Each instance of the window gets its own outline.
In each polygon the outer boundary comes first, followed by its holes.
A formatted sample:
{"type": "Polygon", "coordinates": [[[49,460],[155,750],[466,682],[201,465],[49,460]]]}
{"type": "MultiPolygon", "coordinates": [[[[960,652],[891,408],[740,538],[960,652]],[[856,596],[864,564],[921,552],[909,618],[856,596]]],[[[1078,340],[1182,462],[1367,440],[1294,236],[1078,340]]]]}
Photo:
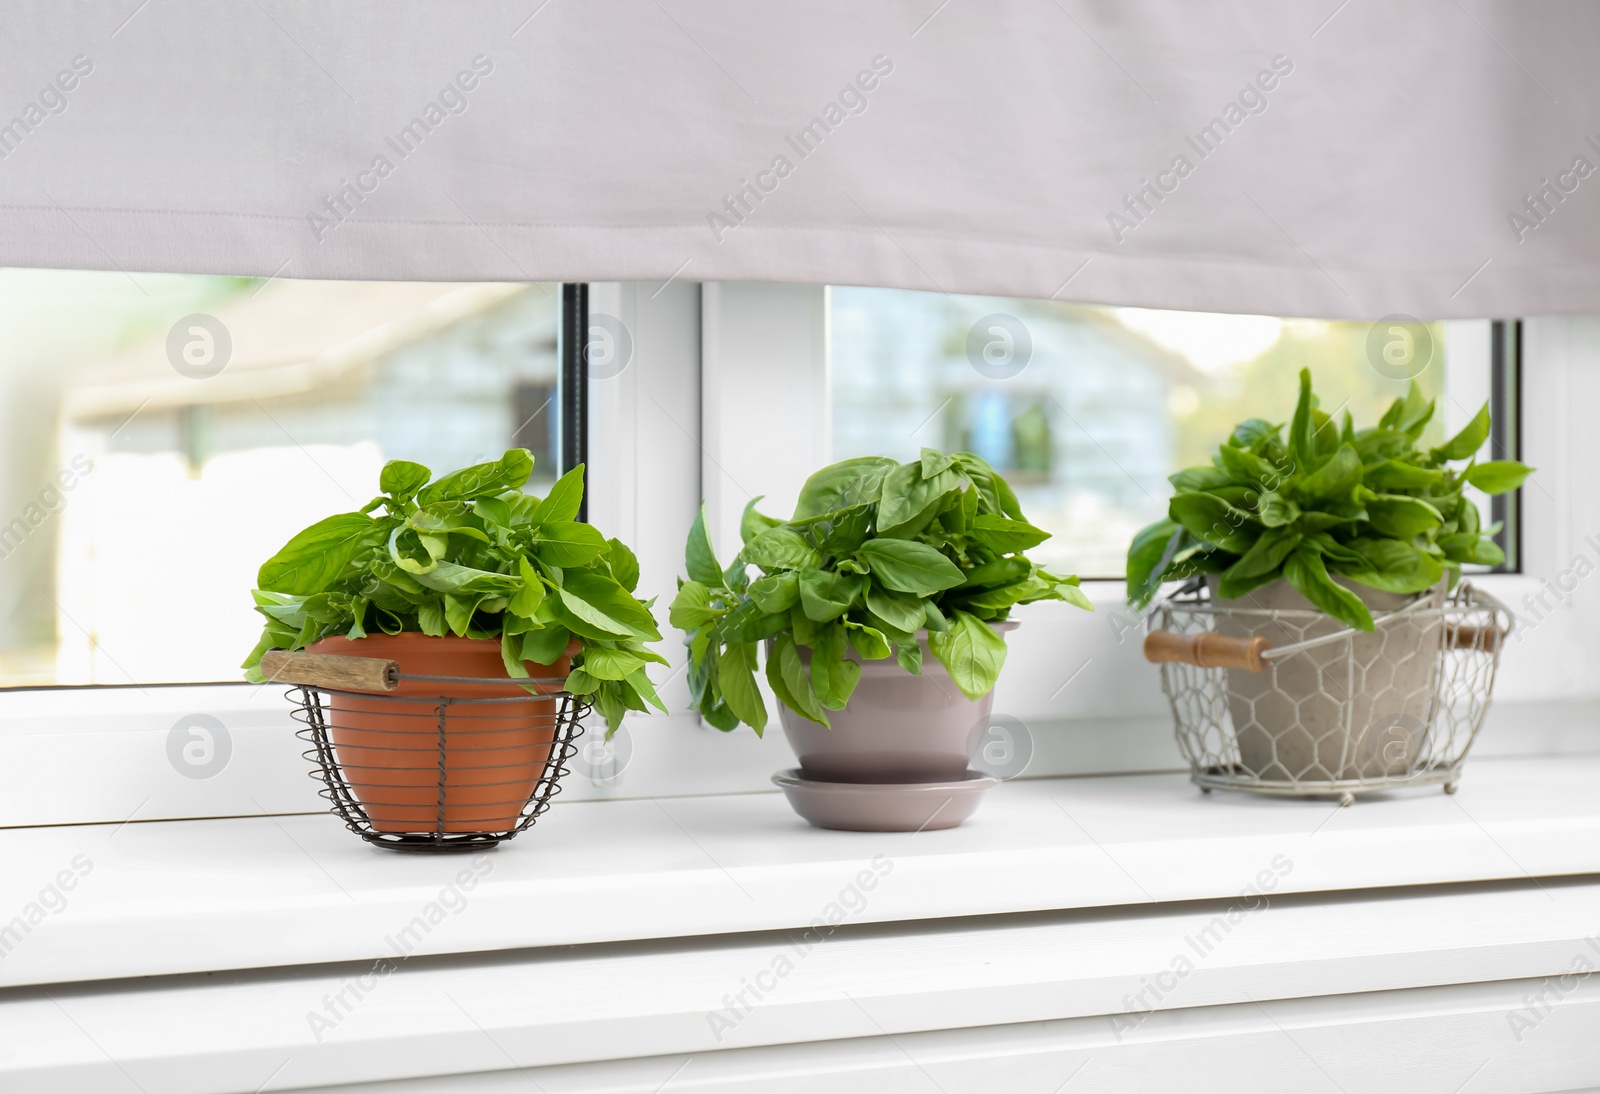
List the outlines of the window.
{"type": "MultiPolygon", "coordinates": [[[[1490,377],[1491,360],[1505,368],[1506,325],[1496,324],[1492,356],[1489,324],[1368,323],[1161,311],[879,289],[835,288],[831,292],[831,422],[833,459],[872,454],[913,459],[921,446],[975,451],[1008,476],[1031,520],[1055,535],[1035,552],[1041,562],[1090,578],[1120,578],[1128,542],[1138,529],[1166,513],[1169,473],[1206,462],[1237,421],[1292,410],[1299,369],[1310,367],[1324,410],[1348,409],[1359,424],[1373,422],[1413,377],[1440,405],[1441,416],[1428,427],[1436,444],[1496,393],[1498,456],[1514,435],[1515,415],[1490,377]],[[1477,343],[1464,353],[1456,348],[1466,338],[1477,343]]],[[[1493,516],[1514,526],[1514,516],[1498,503],[1493,516]]]]}
{"type": "Polygon", "coordinates": [[[0,364],[0,431],[9,445],[0,477],[0,686],[234,681],[261,624],[248,599],[257,565],[297,530],[331,513],[359,508],[373,495],[382,462],[401,455],[441,472],[493,457],[514,444],[535,451],[534,491],[554,480],[561,466],[560,336],[563,291],[557,285],[323,282],[8,269],[1,273],[8,345],[0,364]]]}

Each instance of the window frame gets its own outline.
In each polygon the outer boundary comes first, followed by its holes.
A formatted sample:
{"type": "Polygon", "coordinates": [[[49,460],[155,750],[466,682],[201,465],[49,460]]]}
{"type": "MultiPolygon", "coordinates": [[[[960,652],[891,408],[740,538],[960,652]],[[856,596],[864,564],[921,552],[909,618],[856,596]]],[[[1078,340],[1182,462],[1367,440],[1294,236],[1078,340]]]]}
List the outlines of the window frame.
{"type": "MultiPolygon", "coordinates": [[[[645,577],[640,589],[663,609],[682,566],[682,543],[703,499],[723,555],[737,545],[737,517],[744,501],[723,482],[729,471],[756,490],[814,469],[827,455],[827,287],[674,282],[587,285],[587,323],[609,315],[628,333],[632,359],[619,371],[582,369],[591,521],[636,547],[645,577]],[[772,420],[810,430],[808,445],[785,444],[773,434],[772,420]],[[776,420],[761,404],[775,389],[786,399],[776,420]],[[762,444],[748,446],[751,421],[762,444]]],[[[69,757],[83,777],[68,790],[39,779],[0,796],[0,826],[324,811],[296,746],[284,748],[288,707],[278,689],[239,684],[158,686],[106,685],[11,690],[0,694],[0,772],[43,771],[69,757]],[[195,712],[215,714],[230,728],[235,759],[221,775],[203,782],[182,778],[169,764],[165,746],[181,721],[195,712]]],[[[1474,578],[1534,624],[1502,668],[1496,701],[1600,696],[1586,652],[1600,612],[1569,597],[1567,609],[1535,619],[1523,609],[1528,599],[1551,594],[1590,530],[1600,530],[1600,506],[1579,470],[1600,461],[1600,434],[1574,427],[1583,406],[1600,397],[1600,317],[1528,319],[1516,331],[1529,369],[1515,393],[1540,428],[1519,439],[1523,456],[1543,469],[1522,510],[1523,571],[1474,578]]],[[[1087,582],[1094,616],[1056,603],[1028,607],[994,706],[1030,729],[1036,752],[1027,777],[1178,769],[1167,706],[1139,652],[1140,620],[1123,606],[1120,581],[1087,582]]],[[[769,790],[771,774],[794,763],[781,734],[720,733],[688,713],[682,645],[668,635],[662,690],[673,715],[632,718],[625,727],[637,748],[564,783],[564,798],[584,800],[769,790]]],[[[1552,736],[1531,732],[1511,750],[1534,749],[1552,736]]],[[[1570,735],[1552,747],[1570,750],[1570,735]]]]}

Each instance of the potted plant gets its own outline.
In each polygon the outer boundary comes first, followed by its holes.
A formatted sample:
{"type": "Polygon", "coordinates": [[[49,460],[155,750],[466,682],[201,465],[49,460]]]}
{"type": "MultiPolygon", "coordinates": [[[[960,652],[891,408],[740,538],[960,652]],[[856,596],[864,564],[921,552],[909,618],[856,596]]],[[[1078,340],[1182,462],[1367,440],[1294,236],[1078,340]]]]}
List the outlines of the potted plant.
{"type": "Polygon", "coordinates": [[[969,453],[945,454],[926,448],[915,462],[865,456],[827,466],[806,480],[792,517],[781,521],[747,506],[741,522],[742,549],[725,570],[717,561],[702,516],[691,529],[686,552],[688,580],[680,582],[669,620],[688,633],[691,699],[707,723],[727,732],[744,723],[761,734],[769,714],[755,679],[765,644],[765,677],[779,703],[779,718],[807,779],[839,783],[910,784],[960,780],[967,774],[970,732],[987,719],[995,684],[1004,664],[1012,606],[1055,599],[1090,608],[1074,577],[1058,576],[1029,561],[1022,553],[1050,536],[1027,522],[1012,488],[984,460],[969,453]]]}
{"type": "Polygon", "coordinates": [[[1424,446],[1421,439],[1436,410],[1414,381],[1371,428],[1356,429],[1348,410],[1337,423],[1317,406],[1308,369],[1301,371],[1296,407],[1287,429],[1256,417],[1237,426],[1209,464],[1175,473],[1168,517],[1138,532],[1128,551],[1128,602],[1142,609],[1166,581],[1206,576],[1220,634],[1283,645],[1323,639],[1349,627],[1356,633],[1348,642],[1326,641],[1258,671],[1228,670],[1228,700],[1242,766],[1260,779],[1283,781],[1356,779],[1403,775],[1422,753],[1444,636],[1442,603],[1466,564],[1497,565],[1504,557],[1465,488],[1496,495],[1519,487],[1532,469],[1514,460],[1475,461],[1491,432],[1488,406],[1442,445],[1424,446]],[[1395,613],[1410,606],[1423,608],[1404,617],[1404,631],[1375,626],[1373,612],[1395,613]]]}
{"type": "Polygon", "coordinates": [[[523,679],[527,700],[451,707],[443,728],[433,705],[411,706],[342,691],[331,695],[330,735],[343,775],[378,832],[426,832],[441,821],[447,832],[501,831],[513,826],[551,755],[555,694],[562,691],[591,699],[613,733],[626,711],[662,705],[644,670],[648,662],[666,663],[644,644],[661,638],[648,603],[635,598],[639,567],[629,547],[576,520],[584,490],[582,465],[564,475],[543,499],[524,492],[534,461],[528,451],[514,448],[499,459],[434,478],[428,467],[399,459],[383,466],[377,496],[359,511],[330,516],[299,533],[260,568],[254,602],[266,621],[260,641],[243,664],[249,680],[264,680],[261,659],[270,649],[379,658],[395,661],[402,677],[395,696],[465,700],[518,694],[508,683],[523,679]]]}

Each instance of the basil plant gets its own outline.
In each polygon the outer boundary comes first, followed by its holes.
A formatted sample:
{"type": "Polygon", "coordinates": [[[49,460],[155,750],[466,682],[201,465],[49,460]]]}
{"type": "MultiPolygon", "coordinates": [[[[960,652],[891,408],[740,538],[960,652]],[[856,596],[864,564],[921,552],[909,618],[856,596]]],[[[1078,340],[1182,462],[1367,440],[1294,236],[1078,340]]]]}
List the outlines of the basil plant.
{"type": "Polygon", "coordinates": [[[1483,527],[1477,505],[1463,493],[1468,484],[1492,496],[1519,488],[1532,469],[1513,460],[1474,461],[1491,432],[1487,405],[1457,434],[1438,447],[1420,448],[1420,439],[1436,409],[1413,381],[1404,397],[1395,400],[1374,427],[1356,430],[1347,410],[1338,424],[1317,406],[1308,370],[1301,370],[1298,401],[1285,440],[1282,426],[1254,418],[1239,424],[1209,464],[1175,473],[1168,518],[1147,526],[1132,540],[1127,561],[1128,602],[1143,608],[1165,581],[1219,573],[1218,596],[1233,600],[1282,577],[1323,612],[1361,631],[1373,631],[1372,615],[1358,596],[1332,579],[1332,574],[1390,593],[1416,594],[1447,578],[1453,588],[1464,564],[1496,565],[1504,555],[1492,538],[1499,526],[1483,527]],[[1471,459],[1464,469],[1450,464],[1471,459]]]}
{"type": "Polygon", "coordinates": [[[269,649],[298,650],[334,634],[359,639],[375,631],[497,640],[508,677],[529,678],[525,662],[553,666],[575,638],[582,650],[573,657],[564,690],[591,697],[613,734],[627,710],[645,711],[647,703],[666,711],[645,673],[646,662],[667,663],[643,643],[661,639],[649,603],[635,598],[639,566],[629,547],[576,520],[584,490],[582,464],[563,476],[543,499],[523,492],[534,463],[529,451],[513,448],[496,461],[466,468],[433,480],[430,469],[409,461],[389,461],[380,472],[380,494],[359,511],[331,516],[300,532],[260,568],[253,599],[266,622],[260,641],[243,664],[249,679],[261,681],[260,658],[269,649]]]}
{"type": "Polygon", "coordinates": [[[682,581],[670,611],[670,622],[688,633],[691,699],[707,722],[727,732],[745,723],[761,734],[769,716],[756,682],[759,646],[769,641],[764,674],[779,702],[806,719],[828,726],[828,711],[844,710],[861,676],[860,661],[895,657],[905,672],[921,675],[923,651],[917,634],[926,633],[928,647],[964,695],[975,700],[992,690],[1006,658],[1006,643],[990,624],[1006,620],[1014,605],[1057,599],[1090,609],[1076,577],[1052,574],[1021,554],[1050,536],[1026,521],[1012,488],[983,459],[968,453],[946,454],[923,448],[920,459],[904,464],[882,456],[851,459],[821,469],[805,482],[792,517],[786,522],[761,514],[752,500],[741,520],[742,549],[725,570],[716,560],[702,514],[692,527],[686,550],[688,581],[682,581]]]}

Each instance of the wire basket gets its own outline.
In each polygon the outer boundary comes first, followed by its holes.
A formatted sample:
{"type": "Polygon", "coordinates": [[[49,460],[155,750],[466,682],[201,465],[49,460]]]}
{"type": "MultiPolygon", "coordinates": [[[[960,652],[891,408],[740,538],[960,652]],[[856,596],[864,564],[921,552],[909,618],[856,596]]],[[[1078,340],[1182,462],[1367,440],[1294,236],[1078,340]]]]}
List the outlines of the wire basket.
{"type": "Polygon", "coordinates": [[[272,651],[262,658],[267,679],[296,685],[287,693],[303,726],[298,732],[321,794],[350,829],[375,846],[422,852],[472,850],[497,845],[531,826],[548,809],[576,749],[589,702],[560,690],[562,679],[511,679],[402,674],[395,662],[382,659],[272,651]],[[540,694],[530,694],[523,685],[535,686],[540,694]]]}
{"type": "Polygon", "coordinates": [[[1502,602],[1465,581],[1447,594],[1441,585],[1387,611],[1374,611],[1372,634],[1345,627],[1320,611],[1266,605],[1248,608],[1215,602],[1209,582],[1197,577],[1157,605],[1146,620],[1145,658],[1161,665],[1162,684],[1174,714],[1179,747],[1191,767],[1192,780],[1204,790],[1225,789],[1283,796],[1335,795],[1348,806],[1358,794],[1441,783],[1448,794],[1456,791],[1463,764],[1486,716],[1499,657],[1515,618],[1502,602]]]}

